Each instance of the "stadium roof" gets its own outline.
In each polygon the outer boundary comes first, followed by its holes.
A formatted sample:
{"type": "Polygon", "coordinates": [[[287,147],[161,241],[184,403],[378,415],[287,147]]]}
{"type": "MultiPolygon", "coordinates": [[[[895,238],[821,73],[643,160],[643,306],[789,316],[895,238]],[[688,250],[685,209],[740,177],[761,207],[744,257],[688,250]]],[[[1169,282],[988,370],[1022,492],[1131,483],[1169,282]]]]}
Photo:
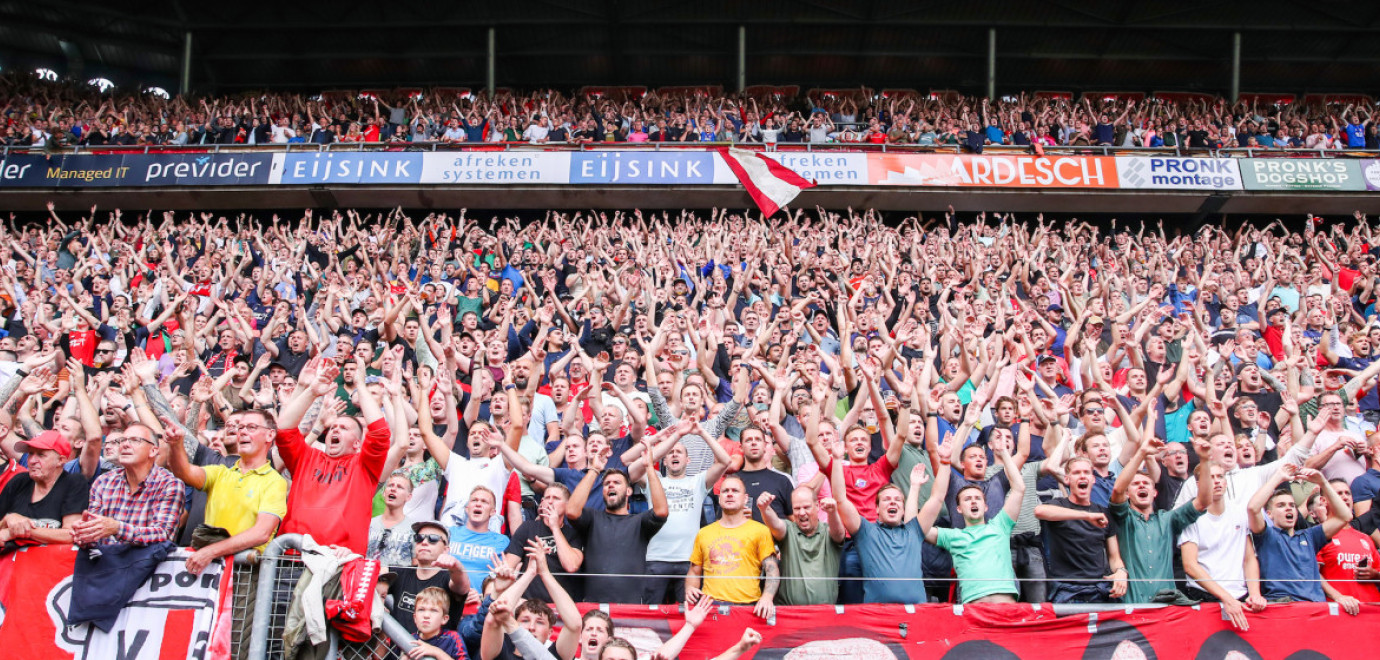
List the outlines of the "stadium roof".
{"type": "Polygon", "coordinates": [[[122,86],[139,83],[177,89],[186,34],[192,34],[192,89],[221,92],[260,88],[305,90],[430,85],[484,86],[489,27],[495,28],[497,86],[515,88],[632,85],[735,84],[739,26],[745,26],[747,83],[956,89],[978,94],[986,87],[988,28],[997,30],[997,91],[1177,90],[1225,93],[1230,84],[1233,32],[1242,33],[1242,92],[1369,92],[1380,78],[1380,59],[1373,46],[1380,35],[1380,3],[1309,3],[1290,0],[1231,2],[1092,0],[1029,0],[1005,2],[834,0],[700,0],[693,2],[606,0],[514,0],[484,4],[418,0],[245,3],[199,3],[188,0],[0,0],[0,68],[47,67],[66,74],[107,77],[122,86]]]}

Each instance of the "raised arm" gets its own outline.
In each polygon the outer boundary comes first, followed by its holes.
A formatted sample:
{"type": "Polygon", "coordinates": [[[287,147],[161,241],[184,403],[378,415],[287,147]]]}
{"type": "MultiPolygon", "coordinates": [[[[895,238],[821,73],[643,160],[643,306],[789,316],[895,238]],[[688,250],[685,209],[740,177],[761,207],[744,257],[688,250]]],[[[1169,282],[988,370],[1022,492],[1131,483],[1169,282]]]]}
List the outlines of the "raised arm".
{"type": "Polygon", "coordinates": [[[861,518],[856,508],[845,495],[847,491],[843,479],[843,460],[833,460],[830,476],[831,491],[836,495],[836,502],[840,518],[845,531],[851,536],[856,534],[861,525],[861,518]]]}

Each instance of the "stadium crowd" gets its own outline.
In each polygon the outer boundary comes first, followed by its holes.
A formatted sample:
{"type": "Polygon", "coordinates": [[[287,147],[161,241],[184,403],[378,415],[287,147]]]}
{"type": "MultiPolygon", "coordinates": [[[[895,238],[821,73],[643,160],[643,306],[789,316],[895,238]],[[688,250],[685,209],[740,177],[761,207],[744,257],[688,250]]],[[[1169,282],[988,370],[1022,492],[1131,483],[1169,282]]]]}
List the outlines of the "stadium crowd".
{"type": "Polygon", "coordinates": [[[1318,106],[1164,100],[1080,100],[1022,95],[997,99],[958,96],[889,98],[863,93],[796,97],[688,94],[678,97],[649,93],[634,99],[615,99],[547,90],[501,93],[492,99],[452,93],[324,98],[280,93],[203,98],[100,94],[88,85],[51,83],[13,72],[0,76],[0,138],[5,145],[34,147],[308,143],[474,143],[495,142],[570,143],[630,142],[853,143],[959,147],[977,152],[987,145],[1218,148],[1380,149],[1380,127],[1373,120],[1377,108],[1338,103],[1318,106]]]}
{"type": "MultiPolygon", "coordinates": [[[[886,223],[874,212],[789,211],[772,220],[726,211],[549,213],[541,220],[408,212],[304,214],[296,219],[106,212],[64,219],[50,207],[49,223],[9,228],[0,247],[0,538],[6,550],[42,542],[105,550],[174,542],[194,548],[189,571],[288,533],[308,535],[321,552],[380,559],[395,619],[419,637],[411,657],[632,659],[636,655],[600,609],[581,616],[574,603],[685,603],[689,623],[659,653],[673,658],[713,605],[742,605],[769,621],[779,605],[942,602],[1219,603],[1239,628],[1275,603],[1334,601],[1349,614],[1376,601],[1380,465],[1377,236],[1365,215],[1290,230],[1282,222],[1189,230],[984,215],[963,223],[951,214],[886,223]]],[[[759,638],[750,629],[722,658],[745,653],[759,638]]]]}

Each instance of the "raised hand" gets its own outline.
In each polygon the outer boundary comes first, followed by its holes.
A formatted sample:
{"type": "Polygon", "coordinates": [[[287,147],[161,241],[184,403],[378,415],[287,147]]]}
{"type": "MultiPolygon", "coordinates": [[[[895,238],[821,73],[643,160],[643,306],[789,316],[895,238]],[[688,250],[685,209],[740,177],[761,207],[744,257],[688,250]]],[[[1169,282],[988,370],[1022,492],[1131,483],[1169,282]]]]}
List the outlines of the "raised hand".
{"type": "MultiPolygon", "coordinates": [[[[923,463],[921,463],[914,466],[910,476],[912,485],[922,485],[929,481],[929,475],[923,463]]],[[[997,448],[998,451],[1004,451],[1004,447],[997,448]]]]}
{"type": "Polygon", "coordinates": [[[771,507],[772,504],[775,500],[775,495],[768,492],[763,492],[757,497],[756,504],[759,510],[765,510],[771,507]]]}

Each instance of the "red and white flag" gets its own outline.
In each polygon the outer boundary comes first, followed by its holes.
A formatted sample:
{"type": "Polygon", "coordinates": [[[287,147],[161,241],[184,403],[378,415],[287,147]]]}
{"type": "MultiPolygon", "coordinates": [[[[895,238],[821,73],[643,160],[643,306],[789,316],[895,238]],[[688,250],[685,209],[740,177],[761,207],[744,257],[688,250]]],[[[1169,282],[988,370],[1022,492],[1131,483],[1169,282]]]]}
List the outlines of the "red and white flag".
{"type": "Polygon", "coordinates": [[[816,186],[815,182],[805,179],[795,172],[760,153],[736,148],[719,148],[719,153],[765,216],[769,216],[792,201],[802,190],[816,186]]]}

